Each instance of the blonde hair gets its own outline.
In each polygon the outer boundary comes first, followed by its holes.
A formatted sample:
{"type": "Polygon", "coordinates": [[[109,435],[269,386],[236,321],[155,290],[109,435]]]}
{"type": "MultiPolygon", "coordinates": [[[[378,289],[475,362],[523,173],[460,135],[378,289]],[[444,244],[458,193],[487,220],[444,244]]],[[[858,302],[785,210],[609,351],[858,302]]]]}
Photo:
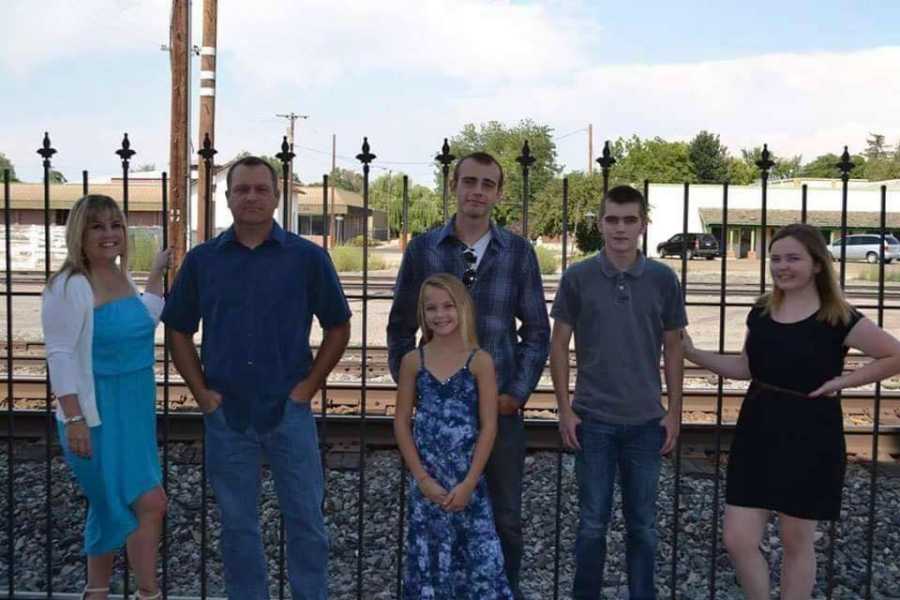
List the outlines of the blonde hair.
{"type": "Polygon", "coordinates": [[[90,266],[83,250],[84,235],[88,225],[100,215],[111,213],[113,218],[120,221],[126,233],[121,259],[122,268],[127,268],[128,260],[127,225],[124,214],[114,199],[108,196],[96,194],[88,194],[76,201],[71,210],[66,222],[66,238],[67,256],[60,269],[53,274],[48,283],[65,273],[67,278],[74,274],[90,275],[90,266]]]}
{"type": "MultiPolygon", "coordinates": [[[[826,322],[830,325],[848,324],[851,316],[851,307],[844,297],[834,272],[831,256],[827,248],[824,238],[818,229],[806,224],[794,223],[779,229],[772,238],[768,247],[770,252],[774,243],[789,236],[802,244],[812,259],[814,265],[818,265],[819,271],[813,276],[821,305],[817,313],[817,320],[826,322]]],[[[784,291],[775,286],[772,292],[759,297],[758,305],[763,307],[763,312],[769,314],[780,306],[784,298],[784,291]]]]}
{"type": "Polygon", "coordinates": [[[453,275],[446,273],[440,273],[428,277],[420,287],[417,306],[417,318],[419,326],[423,333],[423,342],[427,343],[433,339],[433,333],[427,326],[425,316],[425,296],[426,288],[430,286],[445,291],[449,296],[456,308],[458,317],[458,326],[462,339],[467,350],[473,350],[479,347],[476,330],[474,304],[471,297],[463,283],[453,275]]]}

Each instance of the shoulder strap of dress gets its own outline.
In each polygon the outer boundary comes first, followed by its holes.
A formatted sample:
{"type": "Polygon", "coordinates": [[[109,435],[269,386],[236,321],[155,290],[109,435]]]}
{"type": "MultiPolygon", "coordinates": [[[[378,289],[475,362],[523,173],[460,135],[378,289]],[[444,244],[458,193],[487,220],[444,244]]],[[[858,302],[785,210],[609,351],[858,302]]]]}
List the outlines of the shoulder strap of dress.
{"type": "Polygon", "coordinates": [[[469,355],[465,364],[465,368],[468,369],[472,360],[479,350],[479,348],[474,348],[469,355]]]}

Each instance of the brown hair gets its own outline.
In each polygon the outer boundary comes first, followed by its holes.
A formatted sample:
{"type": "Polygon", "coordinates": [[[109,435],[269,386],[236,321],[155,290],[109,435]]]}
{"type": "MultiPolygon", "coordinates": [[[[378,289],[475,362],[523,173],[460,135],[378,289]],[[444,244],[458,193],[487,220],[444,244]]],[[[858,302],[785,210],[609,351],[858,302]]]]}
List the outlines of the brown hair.
{"type": "MultiPolygon", "coordinates": [[[[851,313],[850,305],[845,299],[834,272],[831,255],[828,251],[824,237],[818,229],[806,224],[794,223],[781,228],[773,236],[768,246],[770,252],[774,243],[789,236],[802,244],[819,270],[813,277],[821,305],[816,318],[831,325],[848,324],[851,313]]],[[[784,302],[784,292],[775,285],[772,292],[764,295],[758,300],[758,305],[762,306],[765,313],[770,313],[784,302]]]]}
{"type": "Polygon", "coordinates": [[[458,183],[460,166],[467,160],[472,160],[483,165],[496,165],[499,171],[499,178],[497,184],[498,192],[503,190],[504,176],[503,169],[499,162],[489,153],[481,151],[477,151],[464,156],[457,161],[452,172],[452,186],[455,187],[458,183]]]}
{"type": "Polygon", "coordinates": [[[476,330],[474,304],[469,293],[463,283],[453,275],[446,273],[439,273],[428,277],[423,283],[420,288],[417,305],[417,318],[419,326],[423,333],[423,342],[427,343],[433,339],[433,333],[427,326],[425,316],[425,291],[428,286],[443,290],[449,295],[457,310],[459,328],[465,347],[469,350],[473,350],[479,347],[476,330]]]}
{"type": "Polygon", "coordinates": [[[264,166],[269,170],[271,177],[273,186],[273,190],[277,195],[278,189],[278,177],[273,166],[268,162],[256,156],[250,155],[243,157],[231,164],[226,174],[226,190],[230,191],[234,169],[240,166],[253,167],[264,166]]]}
{"type": "Polygon", "coordinates": [[[67,256],[59,270],[49,279],[48,284],[63,273],[88,275],[90,271],[90,266],[84,253],[83,246],[85,232],[90,223],[101,214],[111,213],[114,218],[120,221],[126,233],[121,258],[122,270],[127,269],[128,261],[128,247],[127,224],[124,214],[114,199],[108,196],[96,194],[88,194],[75,202],[66,221],[66,237],[67,256]]]}
{"type": "Polygon", "coordinates": [[[600,211],[601,217],[605,212],[606,203],[611,202],[617,204],[638,204],[641,218],[645,223],[648,222],[649,210],[647,201],[643,194],[633,187],[626,185],[619,185],[608,190],[603,198],[600,211]]]}

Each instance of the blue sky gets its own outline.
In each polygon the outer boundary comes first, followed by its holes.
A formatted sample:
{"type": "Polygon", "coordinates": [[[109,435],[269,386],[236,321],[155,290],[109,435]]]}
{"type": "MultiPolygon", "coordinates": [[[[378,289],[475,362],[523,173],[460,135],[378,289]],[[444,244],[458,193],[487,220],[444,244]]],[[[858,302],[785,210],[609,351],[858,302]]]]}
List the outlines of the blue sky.
{"type": "MultiPolygon", "coordinates": [[[[416,182],[431,184],[430,160],[445,136],[453,136],[466,123],[496,120],[512,124],[525,117],[552,126],[559,139],[559,160],[568,170],[586,168],[586,124],[594,124],[596,149],[604,139],[633,134],[687,140],[702,128],[717,132],[733,151],[765,142],[778,154],[802,154],[805,159],[849,145],[859,151],[868,132],[885,133],[891,143],[900,142],[900,2],[783,1],[779,2],[636,2],[629,4],[600,1],[491,2],[468,0],[330,0],[247,2],[220,0],[216,145],[223,160],[242,150],[275,154],[286,124],[274,114],[293,111],[311,116],[297,125],[297,169],[303,180],[318,180],[330,167],[331,133],[337,134],[340,167],[356,168],[352,158],[366,134],[377,156],[374,174],[405,169],[416,182]]],[[[72,181],[86,168],[95,176],[116,174],[119,165],[113,152],[127,130],[138,153],[132,162],[167,168],[169,115],[169,63],[159,45],[168,42],[168,0],[47,0],[40,3],[6,0],[7,14],[0,26],[6,48],[0,53],[1,107],[8,118],[0,136],[0,150],[12,160],[21,179],[38,180],[41,160],[35,152],[46,129],[60,151],[53,164],[72,181]]],[[[194,0],[194,43],[201,44],[199,21],[202,0],[194,0]]],[[[196,111],[199,61],[194,61],[194,107],[196,111]]]]}

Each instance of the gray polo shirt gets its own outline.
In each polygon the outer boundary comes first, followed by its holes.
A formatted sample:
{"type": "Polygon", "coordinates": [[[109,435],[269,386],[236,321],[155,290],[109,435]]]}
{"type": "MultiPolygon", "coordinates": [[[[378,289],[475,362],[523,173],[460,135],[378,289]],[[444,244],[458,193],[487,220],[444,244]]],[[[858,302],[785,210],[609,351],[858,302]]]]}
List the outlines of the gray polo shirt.
{"type": "Polygon", "coordinates": [[[571,326],[575,336],[577,371],[576,388],[573,406],[576,413],[614,424],[640,424],[666,414],[661,402],[661,378],[659,369],[664,331],[680,329],[688,324],[679,282],[675,274],[668,266],[639,254],[635,263],[627,271],[619,271],[601,250],[597,256],[580,262],[567,269],[561,280],[551,312],[552,317],[571,326]]]}

